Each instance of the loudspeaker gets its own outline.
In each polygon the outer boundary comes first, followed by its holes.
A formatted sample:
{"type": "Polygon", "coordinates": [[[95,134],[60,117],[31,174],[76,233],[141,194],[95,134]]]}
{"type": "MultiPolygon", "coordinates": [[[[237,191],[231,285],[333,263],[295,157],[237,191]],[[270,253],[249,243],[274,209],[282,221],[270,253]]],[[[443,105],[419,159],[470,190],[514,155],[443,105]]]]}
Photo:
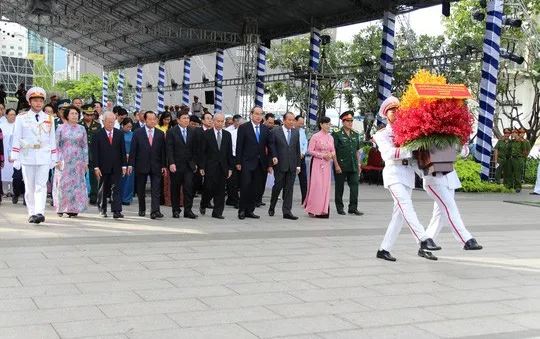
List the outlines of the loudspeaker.
{"type": "Polygon", "coordinates": [[[205,104],[210,105],[214,105],[214,91],[205,91],[205,104]]]}

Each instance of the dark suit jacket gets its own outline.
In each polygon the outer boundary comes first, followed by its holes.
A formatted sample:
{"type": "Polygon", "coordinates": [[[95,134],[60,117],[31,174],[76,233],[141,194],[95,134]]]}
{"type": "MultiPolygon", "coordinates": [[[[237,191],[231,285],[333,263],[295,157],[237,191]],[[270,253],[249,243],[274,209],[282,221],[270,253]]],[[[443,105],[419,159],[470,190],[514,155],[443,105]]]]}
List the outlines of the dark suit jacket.
{"type": "Polygon", "coordinates": [[[160,130],[154,128],[153,133],[153,139],[152,146],[150,146],[146,128],[138,128],[133,135],[128,165],[134,167],[135,173],[146,174],[150,173],[157,174],[161,173],[162,168],[166,167],[166,157],[165,134],[160,130]]]}
{"type": "Polygon", "coordinates": [[[272,129],[271,132],[273,135],[274,148],[276,153],[275,155],[278,159],[278,164],[274,166],[276,170],[285,172],[290,171],[296,171],[296,168],[301,166],[300,149],[300,143],[299,132],[296,128],[291,129],[291,133],[290,144],[288,144],[286,135],[281,126],[272,129]]]}
{"type": "Polygon", "coordinates": [[[166,151],[168,164],[175,164],[177,168],[177,171],[183,172],[190,171],[195,171],[197,168],[197,159],[199,147],[198,146],[199,142],[196,131],[188,126],[187,129],[187,144],[183,139],[179,125],[167,130],[166,143],[166,151]]]}
{"type": "Polygon", "coordinates": [[[99,168],[102,174],[109,174],[115,172],[121,171],[122,167],[127,166],[127,161],[125,145],[124,134],[120,129],[113,129],[113,139],[112,146],[109,142],[108,135],[106,129],[102,128],[98,133],[94,134],[92,141],[92,157],[95,167],[99,168]]]}
{"type": "Polygon", "coordinates": [[[218,149],[217,141],[214,129],[208,129],[202,133],[199,163],[199,168],[209,172],[217,171],[223,175],[227,176],[229,170],[232,170],[234,165],[232,154],[232,140],[230,132],[223,129],[221,131],[222,135],[221,146],[219,150],[218,149]]]}
{"type": "Polygon", "coordinates": [[[236,165],[240,164],[242,166],[242,170],[255,170],[258,166],[265,171],[269,166],[269,160],[274,156],[275,152],[273,148],[272,135],[269,130],[264,124],[260,123],[260,141],[257,143],[254,126],[251,121],[238,126],[236,149],[236,165]]]}
{"type": "Polygon", "coordinates": [[[132,127],[132,131],[134,132],[144,126],[141,126],[139,121],[134,121],[132,127]]]}

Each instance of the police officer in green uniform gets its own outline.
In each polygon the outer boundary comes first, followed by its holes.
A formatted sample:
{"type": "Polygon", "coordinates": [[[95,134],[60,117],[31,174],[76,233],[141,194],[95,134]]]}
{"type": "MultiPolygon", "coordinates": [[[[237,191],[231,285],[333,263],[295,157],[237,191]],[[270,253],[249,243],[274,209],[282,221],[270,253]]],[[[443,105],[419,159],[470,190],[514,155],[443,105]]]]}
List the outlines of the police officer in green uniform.
{"type": "MultiPolygon", "coordinates": [[[[92,169],[95,167],[93,162],[91,149],[93,149],[91,145],[93,136],[101,130],[101,124],[95,120],[95,112],[93,104],[87,104],[82,106],[82,110],[83,118],[79,123],[86,129],[87,135],[88,146],[89,156],[88,154],[89,163],[88,168],[92,169]]],[[[97,191],[98,181],[95,175],[93,170],[89,170],[90,192],[89,196],[90,204],[95,205],[97,200],[97,191]]]]}
{"type": "Polygon", "coordinates": [[[512,132],[512,138],[509,143],[508,147],[507,160],[506,165],[504,171],[504,179],[505,187],[511,189],[515,189],[518,193],[521,191],[522,185],[521,181],[522,177],[522,172],[524,164],[524,155],[526,151],[524,143],[520,140],[519,136],[519,132],[516,127],[512,132]]]}
{"type": "Polygon", "coordinates": [[[500,184],[502,174],[504,177],[504,169],[506,161],[507,161],[509,140],[511,133],[511,128],[504,128],[503,132],[504,134],[503,139],[498,140],[495,146],[494,157],[494,161],[497,165],[495,173],[495,183],[500,184]]]}
{"type": "Polygon", "coordinates": [[[340,130],[333,133],[335,150],[334,165],[335,187],[335,199],[337,214],[345,215],[343,200],[344,185],[347,180],[350,191],[348,214],[363,215],[358,209],[359,162],[360,138],[359,134],[352,130],[352,126],[354,118],[354,111],[347,111],[340,115],[343,126],[340,130]]]}

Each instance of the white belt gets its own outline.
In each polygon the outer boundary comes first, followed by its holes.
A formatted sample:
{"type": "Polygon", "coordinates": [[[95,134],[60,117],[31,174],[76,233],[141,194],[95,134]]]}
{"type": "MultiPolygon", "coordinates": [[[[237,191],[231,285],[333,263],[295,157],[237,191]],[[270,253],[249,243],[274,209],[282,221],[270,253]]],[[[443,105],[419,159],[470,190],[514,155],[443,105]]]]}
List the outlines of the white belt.
{"type": "Polygon", "coordinates": [[[409,159],[397,159],[393,160],[387,160],[384,162],[386,166],[387,165],[403,166],[407,166],[411,165],[411,160],[409,159]]]}

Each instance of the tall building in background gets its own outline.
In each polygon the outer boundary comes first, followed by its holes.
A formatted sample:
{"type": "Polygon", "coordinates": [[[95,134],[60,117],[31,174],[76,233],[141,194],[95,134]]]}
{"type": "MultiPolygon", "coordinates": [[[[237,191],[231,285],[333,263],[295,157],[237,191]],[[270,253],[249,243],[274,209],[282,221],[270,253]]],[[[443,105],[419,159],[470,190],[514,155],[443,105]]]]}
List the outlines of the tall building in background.
{"type": "Polygon", "coordinates": [[[28,31],[28,53],[33,54],[40,54],[45,56],[45,61],[48,66],[54,67],[55,57],[55,43],[46,38],[42,37],[35,32],[31,31],[28,31]]]}
{"type": "Polygon", "coordinates": [[[28,53],[28,30],[18,24],[4,21],[0,23],[0,56],[12,57],[21,58],[26,58],[28,53]]]}

